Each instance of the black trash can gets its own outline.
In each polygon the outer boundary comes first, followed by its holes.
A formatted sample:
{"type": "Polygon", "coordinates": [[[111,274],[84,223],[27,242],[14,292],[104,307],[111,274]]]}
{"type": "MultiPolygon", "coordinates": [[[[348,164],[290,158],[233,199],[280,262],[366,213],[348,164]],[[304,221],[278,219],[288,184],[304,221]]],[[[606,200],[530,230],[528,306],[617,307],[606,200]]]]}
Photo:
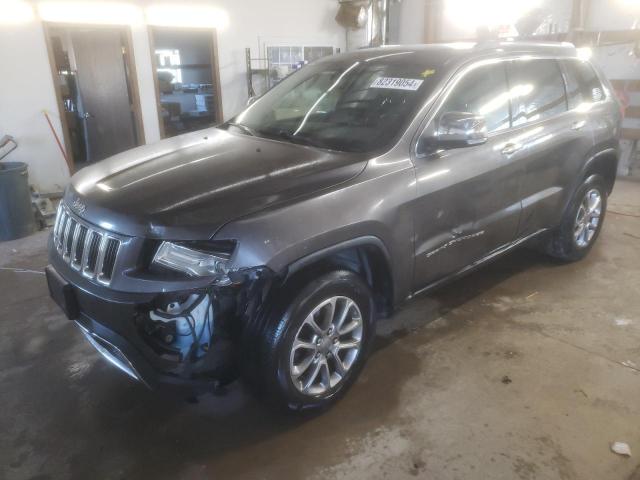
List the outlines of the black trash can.
{"type": "Polygon", "coordinates": [[[37,229],[31,203],[31,198],[28,180],[27,164],[20,162],[0,162],[0,241],[17,239],[33,233],[37,229]]]}

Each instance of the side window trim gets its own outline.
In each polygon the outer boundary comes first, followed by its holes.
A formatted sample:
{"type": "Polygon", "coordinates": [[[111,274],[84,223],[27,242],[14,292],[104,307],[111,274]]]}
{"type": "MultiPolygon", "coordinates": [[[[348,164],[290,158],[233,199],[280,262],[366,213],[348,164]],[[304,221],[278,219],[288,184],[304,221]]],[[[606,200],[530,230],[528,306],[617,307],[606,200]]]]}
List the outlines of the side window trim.
{"type": "MultiPolygon", "coordinates": [[[[508,88],[512,89],[508,66],[517,60],[528,59],[542,59],[555,61],[560,72],[563,80],[567,110],[559,113],[549,118],[542,119],[535,123],[546,121],[575,110],[569,109],[564,67],[561,61],[580,61],[577,57],[569,56],[553,56],[522,54],[518,54],[513,56],[497,57],[482,59],[463,66],[450,77],[442,92],[435,101],[435,107],[429,110],[424,116],[411,140],[411,157],[416,159],[426,157],[417,152],[419,140],[425,131],[441,113],[441,109],[447,97],[464,76],[480,66],[495,63],[502,63],[504,67],[508,88]]],[[[491,138],[520,128],[525,125],[513,126],[513,99],[509,97],[509,128],[489,133],[487,137],[491,138]]],[[[593,70],[601,84],[605,87],[599,73],[590,62],[587,62],[593,70]]],[[[595,103],[603,102],[607,99],[605,91],[605,98],[595,103]]]]}
{"type": "Polygon", "coordinates": [[[560,59],[555,59],[555,62],[560,72],[563,81],[566,112],[571,111],[569,104],[569,100],[568,79],[566,69],[564,62],[561,62],[560,59]]]}
{"type": "Polygon", "coordinates": [[[511,58],[504,62],[503,66],[509,95],[508,101],[509,105],[509,126],[505,131],[510,131],[514,128],[513,119],[513,99],[511,94],[512,88],[512,83],[510,73],[511,67],[513,64],[515,59],[511,58]]]}

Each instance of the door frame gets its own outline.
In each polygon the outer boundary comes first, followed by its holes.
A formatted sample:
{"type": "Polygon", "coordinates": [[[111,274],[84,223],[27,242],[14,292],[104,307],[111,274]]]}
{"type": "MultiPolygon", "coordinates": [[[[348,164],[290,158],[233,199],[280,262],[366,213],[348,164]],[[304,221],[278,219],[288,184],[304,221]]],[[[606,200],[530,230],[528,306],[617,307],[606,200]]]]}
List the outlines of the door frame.
{"type": "Polygon", "coordinates": [[[211,56],[211,69],[213,88],[215,98],[216,112],[215,121],[221,123],[223,120],[223,112],[219,68],[219,63],[217,31],[215,28],[193,28],[164,26],[148,25],[147,28],[154,86],[155,93],[157,114],[161,139],[166,138],[166,133],[164,127],[164,123],[161,112],[162,112],[158,78],[157,77],[157,58],[155,54],[155,49],[154,30],[176,31],[181,32],[191,33],[195,31],[206,31],[211,32],[209,47],[211,56]]]}
{"type": "Polygon", "coordinates": [[[142,117],[138,77],[136,69],[131,26],[122,25],[110,25],[75,23],[57,22],[42,22],[43,29],[49,62],[62,130],[67,158],[67,165],[71,176],[76,172],[74,154],[70,140],[70,131],[63,102],[61,88],[51,40],[52,30],[57,28],[68,29],[87,28],[98,29],[102,28],[119,29],[123,34],[125,51],[124,56],[127,78],[130,89],[132,110],[136,132],[136,142],[137,146],[143,145],[147,142],[142,117]]]}

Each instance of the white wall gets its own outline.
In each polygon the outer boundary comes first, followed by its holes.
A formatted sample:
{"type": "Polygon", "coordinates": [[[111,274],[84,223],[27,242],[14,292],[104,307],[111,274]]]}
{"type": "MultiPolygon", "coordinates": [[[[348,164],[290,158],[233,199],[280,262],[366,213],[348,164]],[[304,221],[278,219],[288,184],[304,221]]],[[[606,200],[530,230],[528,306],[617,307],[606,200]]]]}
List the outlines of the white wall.
{"type": "Polygon", "coordinates": [[[425,19],[425,0],[404,0],[398,4],[396,8],[399,12],[399,21],[397,25],[392,24],[397,31],[389,32],[392,37],[392,42],[405,45],[424,43],[425,39],[424,25],[425,19]]]}
{"type": "Polygon", "coordinates": [[[221,0],[215,3],[229,13],[229,26],[218,34],[220,74],[221,78],[224,116],[228,118],[239,112],[245,106],[247,98],[245,75],[245,47],[251,47],[253,56],[265,57],[265,45],[277,45],[314,44],[339,47],[344,52],[346,35],[345,29],[337,24],[334,19],[338,9],[338,0],[279,0],[275,1],[257,0],[221,0]]]}
{"type": "Polygon", "coordinates": [[[636,28],[640,28],[640,3],[627,0],[592,0],[589,4],[588,16],[586,24],[586,29],[591,31],[616,30],[626,30],[636,28]]]}
{"type": "MultiPolygon", "coordinates": [[[[483,18],[499,18],[502,14],[505,6],[512,8],[517,4],[517,0],[443,0],[444,11],[439,31],[439,41],[473,40],[476,36],[476,24],[483,18]],[[491,3],[496,10],[495,14],[490,11],[491,3]]],[[[425,13],[426,3],[433,0],[404,0],[395,8],[400,14],[400,20],[399,25],[393,27],[398,29],[392,32],[393,40],[401,44],[423,43],[425,38],[425,13]]],[[[567,32],[571,16],[572,0],[540,0],[539,8],[543,11],[545,18],[544,25],[541,29],[546,33],[551,23],[554,32],[567,32]]]]}
{"type": "MultiPolygon", "coordinates": [[[[586,25],[587,30],[598,31],[625,30],[640,27],[640,3],[634,3],[622,0],[591,0],[586,25]]],[[[593,48],[593,61],[598,64],[609,78],[623,80],[640,79],[640,59],[630,54],[634,45],[628,44],[599,47],[593,48]]],[[[621,140],[621,157],[619,165],[619,173],[626,176],[631,173],[636,156],[633,146],[634,142],[629,140],[621,140]]],[[[640,128],[640,119],[632,118],[624,118],[623,127],[636,129],[640,128]]],[[[640,106],[640,92],[627,92],[629,105],[640,106]]]]}
{"type": "Polygon", "coordinates": [[[68,176],[67,166],[44,116],[43,110],[47,111],[59,137],[62,141],[62,132],[42,26],[38,23],[30,23],[26,25],[14,26],[0,25],[0,136],[7,134],[14,136],[20,147],[6,157],[4,161],[18,161],[28,163],[31,182],[45,191],[59,191],[66,183],[68,176]]]}
{"type": "MultiPolygon", "coordinates": [[[[0,20],[0,118],[0,135],[11,134],[18,140],[21,147],[10,155],[11,160],[28,162],[31,182],[44,192],[60,191],[68,181],[68,169],[41,112],[44,108],[51,113],[51,117],[58,134],[62,138],[60,123],[42,25],[37,16],[31,20],[14,25],[6,25],[0,20]]],[[[188,4],[214,6],[225,11],[229,19],[228,26],[218,32],[218,49],[224,118],[230,118],[246,105],[247,93],[245,74],[245,47],[251,47],[253,56],[265,56],[265,45],[289,45],[293,44],[335,46],[345,51],[345,30],[333,20],[338,9],[337,0],[217,0],[213,1],[195,0],[188,4]]],[[[141,100],[142,118],[147,144],[157,141],[160,137],[147,28],[144,24],[132,25],[133,50],[141,100]]],[[[143,7],[157,2],[151,0],[131,0],[127,3],[143,7]]]]}

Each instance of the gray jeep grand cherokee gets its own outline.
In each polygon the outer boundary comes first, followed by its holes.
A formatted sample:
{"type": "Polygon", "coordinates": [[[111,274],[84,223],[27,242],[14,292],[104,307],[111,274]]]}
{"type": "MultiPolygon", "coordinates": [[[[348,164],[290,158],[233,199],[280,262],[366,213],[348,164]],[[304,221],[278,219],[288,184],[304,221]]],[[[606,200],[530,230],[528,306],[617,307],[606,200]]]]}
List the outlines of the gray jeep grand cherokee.
{"type": "Polygon", "coordinates": [[[241,376],[263,396],[291,409],[328,406],[356,380],[371,347],[377,321],[407,299],[465,273],[534,238],[551,255],[567,262],[583,258],[597,239],[615,178],[620,110],[609,83],[588,62],[580,60],[572,44],[507,43],[434,45],[369,49],[323,59],[294,73],[226,124],[128,151],[77,172],[65,194],[50,241],[50,264],[46,271],[51,295],[101,354],[122,371],[152,388],[165,385],[186,389],[190,395],[213,390],[241,376]]]}

